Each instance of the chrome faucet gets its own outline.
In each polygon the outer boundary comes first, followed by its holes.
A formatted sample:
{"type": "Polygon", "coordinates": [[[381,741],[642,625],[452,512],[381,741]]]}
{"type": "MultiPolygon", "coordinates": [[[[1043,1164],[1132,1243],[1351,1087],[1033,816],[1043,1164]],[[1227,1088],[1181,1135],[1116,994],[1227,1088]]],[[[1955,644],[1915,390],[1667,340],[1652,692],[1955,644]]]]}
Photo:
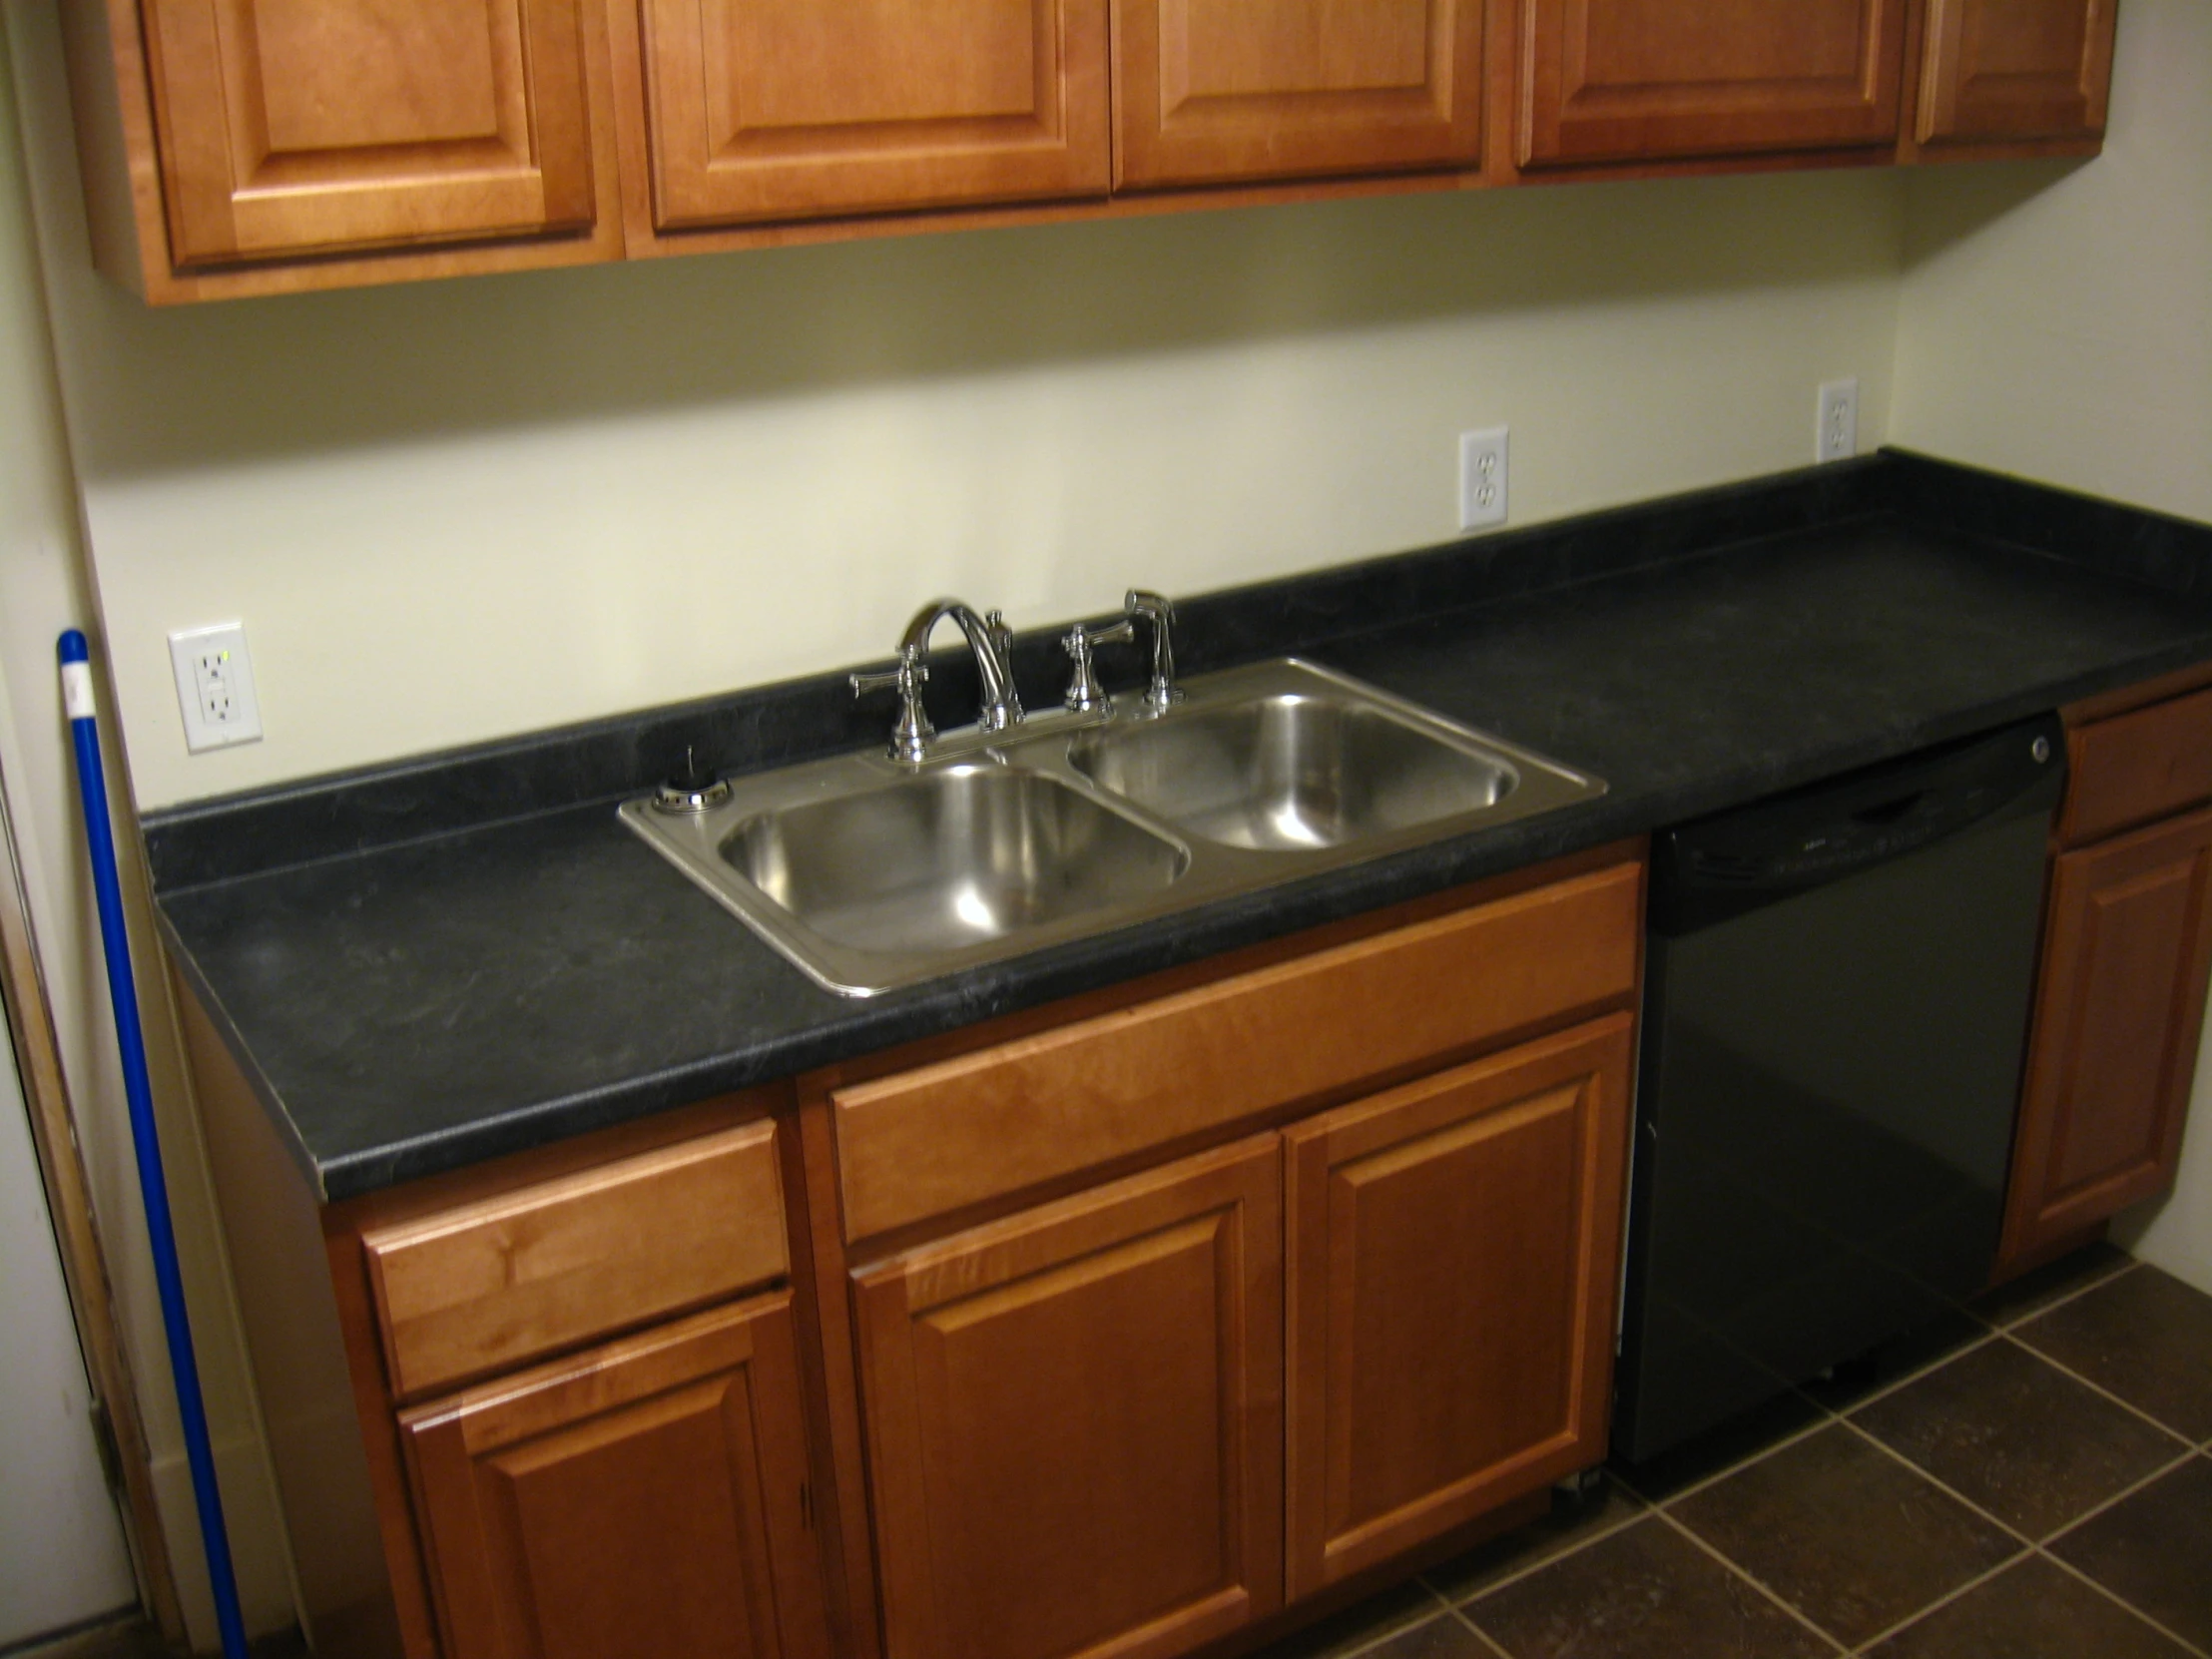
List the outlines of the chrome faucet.
{"type": "Polygon", "coordinates": [[[1153,713],[1162,713],[1183,698],[1176,686],[1171,631],[1175,614],[1173,604],[1160,594],[1146,590],[1130,589],[1125,597],[1125,608],[1130,618],[1146,622],[1151,629],[1152,649],[1151,677],[1144,698],[1145,707],[1153,713]]]}
{"type": "Polygon", "coordinates": [[[949,616],[962,631],[975,659],[982,690],[977,724],[983,731],[1000,732],[1023,717],[1013,686],[1007,652],[1011,636],[997,610],[982,618],[958,598],[941,598],[923,605],[908,623],[900,643],[900,659],[925,653],[929,637],[939,621],[949,616]]]}
{"type": "Polygon", "coordinates": [[[936,735],[920,703],[920,686],[929,676],[924,659],[928,640],[938,622],[949,616],[960,628],[974,656],[982,691],[976,731],[987,734],[1001,732],[1023,720],[1023,711],[1012,681],[1010,662],[1011,632],[996,609],[982,617],[956,598],[932,600],[915,613],[902,634],[896,666],[887,672],[853,673],[848,678],[855,697],[879,690],[894,690],[900,698],[900,712],[890,740],[889,755],[894,761],[914,766],[926,759],[936,735]]]}

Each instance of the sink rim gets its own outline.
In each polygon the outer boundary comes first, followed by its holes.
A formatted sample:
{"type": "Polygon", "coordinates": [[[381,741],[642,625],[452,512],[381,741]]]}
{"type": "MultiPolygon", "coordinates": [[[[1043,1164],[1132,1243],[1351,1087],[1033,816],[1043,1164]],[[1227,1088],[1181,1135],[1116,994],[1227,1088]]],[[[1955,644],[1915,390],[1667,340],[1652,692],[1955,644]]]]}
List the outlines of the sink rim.
{"type": "Polygon", "coordinates": [[[732,778],[729,798],[696,814],[670,815],[654,811],[650,795],[622,803],[618,815],[645,841],[822,988],[844,997],[868,997],[1196,909],[1204,905],[1601,797],[1604,781],[1325,666],[1287,655],[1189,679],[1181,703],[1155,714],[1127,696],[1111,716],[1050,716],[910,768],[873,749],[732,778]],[[740,824],[803,805],[873,795],[945,771],[987,766],[1047,778],[1178,850],[1184,872],[1157,889],[952,948],[911,951],[867,950],[827,938],[753,884],[719,849],[740,824]],[[1205,838],[1091,780],[1070,758],[1075,746],[1121,731],[1175,722],[1287,690],[1368,705],[1455,750],[1511,768],[1520,781],[1500,802],[1484,807],[1312,848],[1253,848],[1205,838]]]}

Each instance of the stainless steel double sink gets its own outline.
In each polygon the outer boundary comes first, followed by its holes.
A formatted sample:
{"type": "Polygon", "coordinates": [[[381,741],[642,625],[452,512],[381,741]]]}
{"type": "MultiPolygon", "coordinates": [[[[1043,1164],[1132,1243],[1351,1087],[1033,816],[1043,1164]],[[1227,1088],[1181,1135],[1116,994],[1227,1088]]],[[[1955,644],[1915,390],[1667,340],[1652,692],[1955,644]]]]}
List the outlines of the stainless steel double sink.
{"type": "Polygon", "coordinates": [[[916,768],[873,754],[849,755],[732,781],[727,796],[673,811],[648,798],[623,805],[624,822],[819,983],[840,994],[867,995],[1138,922],[1397,849],[1537,814],[1602,794],[1604,783],[1324,668],[1289,657],[1191,680],[1173,708],[1073,717],[1055,714],[955,745],[916,768]]]}

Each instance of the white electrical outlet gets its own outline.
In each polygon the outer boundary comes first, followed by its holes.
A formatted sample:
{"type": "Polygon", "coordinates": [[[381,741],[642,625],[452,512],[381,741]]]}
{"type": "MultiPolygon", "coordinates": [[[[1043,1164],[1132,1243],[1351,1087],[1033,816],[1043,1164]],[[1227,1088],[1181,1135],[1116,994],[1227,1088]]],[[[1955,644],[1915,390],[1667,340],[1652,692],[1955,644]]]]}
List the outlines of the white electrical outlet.
{"type": "Polygon", "coordinates": [[[1506,523],[1508,508],[1508,427],[1503,426],[1460,433],[1459,522],[1462,531],[1489,527],[1506,523]]]}
{"type": "Polygon", "coordinates": [[[189,751],[195,752],[259,741],[264,735],[255,684],[242,623],[231,623],[177,631],[168,635],[189,751]]]}
{"type": "Polygon", "coordinates": [[[1854,377],[1821,383],[1819,388],[1816,464],[1850,457],[1856,454],[1856,415],[1858,399],[1858,380],[1854,377]]]}

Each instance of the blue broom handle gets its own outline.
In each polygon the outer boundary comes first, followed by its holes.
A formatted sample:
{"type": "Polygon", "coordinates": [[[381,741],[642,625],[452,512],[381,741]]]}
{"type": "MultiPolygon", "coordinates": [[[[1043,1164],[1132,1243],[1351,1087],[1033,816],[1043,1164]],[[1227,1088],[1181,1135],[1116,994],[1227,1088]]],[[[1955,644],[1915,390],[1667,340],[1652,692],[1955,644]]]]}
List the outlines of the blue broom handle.
{"type": "Polygon", "coordinates": [[[64,704],[71,725],[108,981],[113,1005],[141,1191],[183,1430],[225,1659],[248,1659],[248,1650],[180,1272],[170,1206],[162,1164],[99,744],[94,693],[85,634],[72,628],[59,637],[64,704]]]}

